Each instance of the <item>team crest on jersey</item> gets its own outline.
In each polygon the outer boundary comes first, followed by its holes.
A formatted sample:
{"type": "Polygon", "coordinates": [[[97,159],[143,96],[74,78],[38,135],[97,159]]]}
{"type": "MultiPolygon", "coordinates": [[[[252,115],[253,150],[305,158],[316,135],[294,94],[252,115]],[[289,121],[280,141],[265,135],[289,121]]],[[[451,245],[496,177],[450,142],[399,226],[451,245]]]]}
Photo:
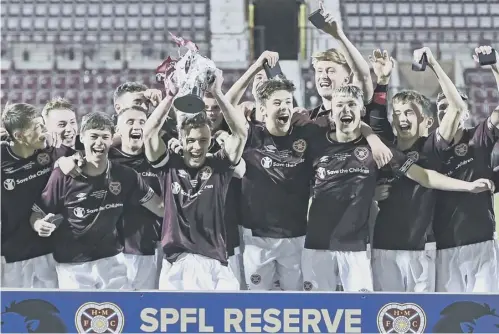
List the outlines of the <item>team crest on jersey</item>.
{"type": "Polygon", "coordinates": [[[319,167],[317,170],[317,174],[318,178],[323,179],[326,177],[326,171],[324,167],[319,167]]]}
{"type": "Polygon", "coordinates": [[[412,151],[407,153],[407,158],[411,159],[413,162],[417,162],[419,159],[419,153],[416,151],[412,151]]]}
{"type": "Polygon", "coordinates": [[[301,153],[305,152],[306,148],[307,148],[307,144],[305,140],[303,139],[299,139],[295,141],[294,141],[292,146],[294,151],[298,152],[296,153],[301,153]]]}
{"type": "Polygon", "coordinates": [[[420,306],[412,303],[404,304],[394,303],[390,303],[381,308],[378,314],[377,323],[380,333],[423,333],[426,326],[426,314],[420,306]]]}
{"type": "Polygon", "coordinates": [[[40,165],[44,166],[49,164],[50,162],[50,157],[48,153],[42,152],[37,155],[37,161],[40,165]]]}
{"type": "Polygon", "coordinates": [[[124,326],[124,315],[121,309],[116,304],[107,302],[105,303],[96,303],[90,302],[82,305],[77,311],[75,317],[75,323],[78,333],[116,333],[114,334],[122,333],[124,326]]]}
{"type": "Polygon", "coordinates": [[[120,194],[120,193],[122,189],[121,184],[121,183],[117,181],[115,182],[110,182],[109,185],[109,190],[110,190],[112,194],[116,195],[120,194]]]}
{"type": "Polygon", "coordinates": [[[311,291],[313,287],[313,284],[309,281],[304,281],[303,283],[303,287],[304,291],[311,291]]]}
{"type": "Polygon", "coordinates": [[[14,189],[15,187],[15,180],[13,179],[6,179],[3,181],[3,185],[6,190],[10,191],[14,189]]]}
{"type": "Polygon", "coordinates": [[[258,274],[252,274],[250,278],[252,283],[252,284],[257,285],[261,283],[261,276],[258,274]]]}
{"type": "Polygon", "coordinates": [[[188,172],[182,169],[181,169],[177,171],[179,172],[178,173],[179,177],[186,178],[187,178],[189,174],[187,173],[188,172]]]}
{"type": "Polygon", "coordinates": [[[213,169],[209,166],[204,166],[200,171],[200,179],[203,180],[208,180],[211,176],[213,173],[213,169]]]}
{"type": "Polygon", "coordinates": [[[357,159],[361,161],[363,161],[367,159],[369,155],[369,151],[367,148],[363,147],[358,147],[354,150],[354,154],[357,159]]]}
{"type": "Polygon", "coordinates": [[[457,156],[461,156],[461,157],[466,155],[468,151],[468,145],[465,143],[464,143],[457,145],[454,149],[454,151],[457,156]]]}
{"type": "Polygon", "coordinates": [[[272,159],[268,157],[263,157],[261,160],[261,165],[265,168],[270,168],[272,165],[272,159]]]}
{"type": "Polygon", "coordinates": [[[74,215],[79,218],[83,218],[85,215],[85,209],[80,207],[75,207],[73,210],[74,215]]]}
{"type": "Polygon", "coordinates": [[[181,190],[181,185],[177,182],[173,182],[171,186],[172,193],[175,194],[179,194],[181,190]]]}

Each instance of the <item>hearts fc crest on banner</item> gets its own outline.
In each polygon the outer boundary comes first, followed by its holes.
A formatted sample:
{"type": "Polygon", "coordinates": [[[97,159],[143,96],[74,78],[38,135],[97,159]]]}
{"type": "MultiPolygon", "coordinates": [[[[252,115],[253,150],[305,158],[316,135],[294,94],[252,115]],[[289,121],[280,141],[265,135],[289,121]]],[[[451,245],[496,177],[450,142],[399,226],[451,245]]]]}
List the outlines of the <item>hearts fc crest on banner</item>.
{"type": "Polygon", "coordinates": [[[82,305],[78,310],[75,316],[75,323],[78,333],[116,333],[114,334],[122,333],[124,326],[124,316],[122,311],[115,303],[96,303],[90,302],[82,305]]]}

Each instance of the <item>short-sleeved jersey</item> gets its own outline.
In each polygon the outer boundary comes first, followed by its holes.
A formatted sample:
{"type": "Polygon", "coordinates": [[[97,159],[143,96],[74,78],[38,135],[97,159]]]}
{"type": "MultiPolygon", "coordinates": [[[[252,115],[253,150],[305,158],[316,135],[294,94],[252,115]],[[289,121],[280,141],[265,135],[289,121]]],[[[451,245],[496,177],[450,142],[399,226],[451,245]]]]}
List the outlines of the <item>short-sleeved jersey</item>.
{"type": "MultiPolygon", "coordinates": [[[[370,148],[366,140],[362,136],[352,142],[342,143],[331,141],[329,131],[324,130],[323,134],[314,145],[311,153],[315,175],[311,201],[305,247],[309,249],[344,251],[364,251],[369,240],[369,230],[368,223],[370,210],[374,195],[379,173],[370,148]]],[[[406,158],[404,154],[392,147],[393,159],[387,167],[397,176],[404,175],[413,163],[412,160],[406,158]]]]}
{"type": "Polygon", "coordinates": [[[272,136],[261,123],[250,124],[248,138],[243,156],[246,163],[246,172],[242,180],[242,194],[241,199],[242,225],[246,228],[251,229],[254,236],[277,238],[291,238],[305,235],[307,222],[307,210],[310,185],[312,174],[311,163],[305,158],[314,135],[319,128],[315,125],[297,126],[292,127],[286,136],[272,136]]]}
{"type": "MultiPolygon", "coordinates": [[[[157,216],[145,208],[140,206],[124,206],[124,210],[122,219],[118,225],[118,230],[121,243],[124,247],[122,251],[126,254],[147,255],[154,255],[157,243],[160,239],[162,219],[157,216]]],[[[143,152],[136,155],[129,155],[117,148],[111,148],[108,156],[111,161],[131,168],[139,174],[148,186],[150,186],[157,195],[161,194],[161,188],[158,174],[160,171],[152,167],[143,152]]]]}
{"type": "Polygon", "coordinates": [[[32,211],[33,203],[38,200],[52,172],[54,163],[60,157],[73,155],[74,151],[70,148],[63,146],[56,148],[51,147],[37,151],[31,156],[27,158],[21,158],[15,155],[9,145],[1,145],[2,205],[1,224],[2,246],[1,251],[7,262],[16,262],[41,256],[52,252],[52,238],[41,238],[32,228],[29,221],[32,211]]]}
{"type": "MultiPolygon", "coordinates": [[[[437,191],[429,189],[406,177],[398,178],[394,177],[392,173],[386,173],[382,170],[377,184],[387,184],[391,185],[388,198],[378,202],[379,210],[374,228],[373,247],[378,249],[399,250],[423,250],[427,242],[434,242],[433,229],[433,220],[437,191]]],[[[421,167],[439,171],[441,163],[435,153],[435,133],[427,137],[419,137],[411,148],[402,152],[421,167]]]]}
{"type": "Polygon", "coordinates": [[[174,262],[179,255],[185,252],[199,254],[217,260],[227,265],[227,249],[226,244],[227,232],[224,218],[226,198],[229,183],[232,177],[234,167],[223,150],[215,154],[206,158],[204,166],[198,169],[188,168],[180,155],[171,154],[167,163],[162,167],[161,180],[164,195],[165,207],[161,241],[165,256],[170,262],[174,262]]]}
{"type": "Polygon", "coordinates": [[[148,201],[154,196],[154,192],[144,181],[141,176],[132,169],[113,162],[108,162],[108,167],[105,173],[97,176],[79,176],[74,178],[63,174],[61,170],[57,168],[53,171],[40,199],[33,209],[45,213],[61,214],[65,219],[54,233],[54,259],[60,263],[67,263],[88,262],[117,255],[123,248],[118,238],[117,231],[117,225],[121,220],[125,206],[139,205],[148,201]]]}
{"type": "MultiPolygon", "coordinates": [[[[488,191],[476,194],[460,192],[438,192],[434,224],[434,230],[438,248],[443,249],[477,243],[493,239],[495,228],[495,221],[492,196],[488,191]]],[[[493,175],[491,164],[491,156],[493,148],[499,137],[499,131],[487,119],[472,129],[465,129],[460,141],[449,146],[444,141],[440,139],[439,151],[443,164],[441,172],[447,176],[466,181],[472,181],[482,178],[492,179],[493,175]]]]}

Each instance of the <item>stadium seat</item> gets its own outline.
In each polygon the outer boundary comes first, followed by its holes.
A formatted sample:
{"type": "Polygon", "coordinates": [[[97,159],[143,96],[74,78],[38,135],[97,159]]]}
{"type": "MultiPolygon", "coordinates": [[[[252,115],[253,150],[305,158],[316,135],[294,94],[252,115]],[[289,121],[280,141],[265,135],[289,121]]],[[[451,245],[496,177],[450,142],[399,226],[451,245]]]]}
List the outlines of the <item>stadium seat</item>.
{"type": "Polygon", "coordinates": [[[471,69],[465,69],[464,74],[465,84],[468,89],[469,95],[472,100],[471,107],[472,107],[471,114],[474,119],[475,125],[477,121],[486,117],[499,105],[499,94],[497,91],[497,85],[493,76],[490,71],[490,70],[478,68],[471,69]]]}

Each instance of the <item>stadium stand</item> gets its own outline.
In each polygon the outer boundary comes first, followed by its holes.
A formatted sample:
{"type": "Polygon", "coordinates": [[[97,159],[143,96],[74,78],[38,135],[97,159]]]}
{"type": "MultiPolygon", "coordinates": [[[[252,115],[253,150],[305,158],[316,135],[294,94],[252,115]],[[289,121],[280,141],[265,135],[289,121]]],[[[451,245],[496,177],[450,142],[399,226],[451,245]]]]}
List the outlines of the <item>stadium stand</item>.
{"type": "MultiPolygon", "coordinates": [[[[40,106],[50,97],[61,95],[73,100],[80,116],[91,110],[112,111],[112,90],[121,82],[128,80],[140,81],[151,87],[158,87],[152,70],[166,56],[175,54],[176,48],[168,36],[168,31],[195,40],[204,55],[211,55],[210,45],[228,33],[230,22],[226,22],[227,29],[215,34],[209,13],[216,15],[216,20],[225,20],[225,14],[212,12],[210,1],[204,0],[146,0],[140,4],[123,0],[84,1],[26,0],[7,0],[2,5],[2,61],[1,102],[22,100],[40,106]]],[[[341,12],[343,25],[351,39],[365,51],[377,47],[387,48],[400,61],[410,56],[409,49],[422,40],[432,43],[466,43],[469,49],[484,40],[499,40],[499,3],[492,1],[426,1],[415,3],[403,0],[344,0],[336,3],[341,12]]],[[[499,101],[492,77],[468,63],[463,66],[464,78],[455,82],[468,88],[473,115],[486,115],[499,101]]],[[[302,72],[304,107],[315,107],[319,100],[313,84],[314,78],[309,59],[305,59],[302,72]]],[[[242,60],[238,66],[225,69],[225,84],[228,88],[240,76],[246,64],[242,60]]],[[[319,39],[309,41],[309,49],[316,50],[319,39]]],[[[220,8],[235,4],[217,1],[220,8]]],[[[225,50],[216,58],[228,57],[225,50]]],[[[247,90],[247,99],[252,98],[247,90]]],[[[439,45],[434,49],[440,53],[439,45]]],[[[309,1],[309,7],[316,6],[309,1]]]]}
{"type": "Polygon", "coordinates": [[[413,40],[418,40],[428,42],[463,42],[476,41],[485,39],[498,41],[499,22],[497,18],[499,14],[499,3],[495,1],[453,0],[440,0],[415,2],[407,0],[345,0],[341,2],[344,28],[349,31],[349,36],[358,43],[367,42],[375,42],[380,43],[393,41],[402,42],[409,42],[413,40]]]}
{"type": "Polygon", "coordinates": [[[472,115],[476,115],[477,118],[486,118],[499,104],[499,94],[497,89],[497,85],[493,76],[490,72],[490,70],[477,68],[475,69],[465,69],[464,74],[465,82],[468,89],[468,95],[470,98],[472,111],[472,115]]]}

